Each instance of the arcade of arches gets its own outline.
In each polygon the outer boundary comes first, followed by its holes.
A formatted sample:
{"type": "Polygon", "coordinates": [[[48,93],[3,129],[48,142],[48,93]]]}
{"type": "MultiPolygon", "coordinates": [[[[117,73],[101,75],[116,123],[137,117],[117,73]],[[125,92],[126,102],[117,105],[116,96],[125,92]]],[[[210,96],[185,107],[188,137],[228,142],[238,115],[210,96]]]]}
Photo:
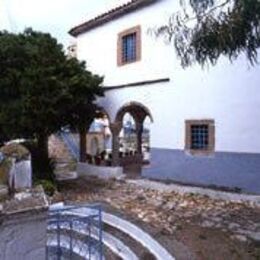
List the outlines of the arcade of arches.
{"type": "MultiPolygon", "coordinates": [[[[111,153],[109,157],[110,161],[110,165],[115,166],[123,166],[126,172],[130,165],[140,166],[135,170],[140,172],[140,168],[144,161],[143,149],[144,131],[147,137],[147,129],[144,129],[144,125],[147,121],[153,122],[153,119],[149,109],[140,103],[136,102],[130,102],[120,108],[116,115],[114,122],[111,122],[107,114],[104,110],[102,111],[103,115],[103,125],[105,126],[102,133],[104,137],[104,144],[110,142],[111,153]],[[127,129],[129,134],[127,135],[134,142],[133,149],[127,149],[128,152],[123,153],[121,149],[130,143],[125,140],[124,146],[122,143],[122,134],[126,131],[127,127],[124,125],[126,117],[129,123],[131,123],[131,127],[127,129]]],[[[146,149],[149,150],[149,145],[145,145],[146,149]]],[[[93,132],[88,134],[89,138],[92,134],[93,137],[93,132]]]]}

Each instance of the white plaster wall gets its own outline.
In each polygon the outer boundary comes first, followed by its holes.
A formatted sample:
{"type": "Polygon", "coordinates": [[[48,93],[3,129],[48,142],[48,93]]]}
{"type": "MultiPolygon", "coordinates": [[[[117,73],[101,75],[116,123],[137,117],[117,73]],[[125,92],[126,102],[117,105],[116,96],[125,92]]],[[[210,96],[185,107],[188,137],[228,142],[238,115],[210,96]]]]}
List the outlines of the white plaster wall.
{"type": "Polygon", "coordinates": [[[173,48],[167,48],[163,42],[148,34],[148,30],[161,23],[167,21],[171,12],[165,10],[169,9],[168,4],[172,5],[176,0],[162,0],[157,3],[129,14],[118,19],[98,27],[84,34],[79,35],[77,39],[78,53],[78,58],[87,61],[87,65],[90,70],[105,76],[104,85],[108,86],[121,84],[138,81],[154,79],[161,77],[168,77],[172,71],[171,67],[166,66],[165,62],[162,58],[163,54],[167,56],[169,51],[174,54],[173,48]],[[119,67],[117,65],[117,37],[118,33],[137,25],[141,25],[142,35],[142,57],[140,62],[138,62],[119,67]],[[155,16],[153,13],[155,10],[155,16]]]}
{"type": "Polygon", "coordinates": [[[9,186],[11,187],[14,185],[14,189],[17,190],[21,190],[27,188],[31,188],[32,184],[32,172],[31,159],[29,160],[24,160],[19,162],[15,162],[15,159],[13,159],[11,169],[9,173],[9,186]]]}
{"type": "Polygon", "coordinates": [[[224,151],[260,153],[260,72],[260,66],[249,68],[247,61],[242,57],[232,65],[224,58],[220,60],[217,66],[203,70],[196,66],[183,70],[175,56],[173,47],[165,44],[162,39],[156,39],[147,33],[148,29],[161,24],[166,21],[178,2],[174,0],[162,0],[157,3],[96,28],[78,37],[78,58],[87,61],[88,68],[94,72],[105,76],[104,86],[111,86],[161,78],[170,78],[170,82],[140,87],[116,90],[106,92],[106,98],[100,100],[112,119],[121,106],[130,101],[139,101],[148,107],[152,113],[154,120],[151,141],[152,147],[179,149],[184,149],[184,120],[189,119],[214,119],[216,126],[216,151],[224,151]],[[118,33],[124,30],[140,24],[142,29],[142,61],[119,67],[117,67],[116,50],[118,33]]]}
{"type": "Polygon", "coordinates": [[[82,177],[95,176],[99,178],[109,180],[107,179],[119,178],[119,179],[123,177],[123,168],[121,167],[113,167],[99,166],[91,165],[87,163],[78,163],[77,166],[77,170],[78,176],[82,177]]]}

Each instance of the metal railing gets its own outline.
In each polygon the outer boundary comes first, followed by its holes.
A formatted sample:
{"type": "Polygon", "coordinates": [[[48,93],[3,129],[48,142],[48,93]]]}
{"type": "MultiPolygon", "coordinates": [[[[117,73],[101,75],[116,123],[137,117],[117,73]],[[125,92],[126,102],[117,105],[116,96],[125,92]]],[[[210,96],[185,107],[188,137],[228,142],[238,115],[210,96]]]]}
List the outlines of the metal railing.
{"type": "Polygon", "coordinates": [[[72,133],[67,130],[65,131],[61,131],[59,132],[59,136],[60,136],[67,146],[71,154],[74,158],[78,160],[79,158],[79,146],[76,142],[72,134],[72,133]]]}
{"type": "Polygon", "coordinates": [[[103,260],[102,239],[102,224],[101,205],[81,205],[79,206],[65,206],[55,209],[50,209],[48,220],[47,235],[46,258],[49,260],[82,259],[93,260],[103,260]]]}

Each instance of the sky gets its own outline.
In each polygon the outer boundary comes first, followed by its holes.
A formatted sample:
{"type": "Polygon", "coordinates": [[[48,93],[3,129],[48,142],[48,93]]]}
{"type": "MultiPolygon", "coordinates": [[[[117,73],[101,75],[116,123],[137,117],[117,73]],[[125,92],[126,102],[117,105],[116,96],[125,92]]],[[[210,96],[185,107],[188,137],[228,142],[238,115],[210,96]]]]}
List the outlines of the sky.
{"type": "Polygon", "coordinates": [[[66,33],[73,27],[111,8],[129,1],[130,0],[0,0],[0,29],[7,29],[16,32],[22,31],[27,27],[31,27],[33,29],[51,33],[61,43],[66,47],[74,39],[66,33]]]}

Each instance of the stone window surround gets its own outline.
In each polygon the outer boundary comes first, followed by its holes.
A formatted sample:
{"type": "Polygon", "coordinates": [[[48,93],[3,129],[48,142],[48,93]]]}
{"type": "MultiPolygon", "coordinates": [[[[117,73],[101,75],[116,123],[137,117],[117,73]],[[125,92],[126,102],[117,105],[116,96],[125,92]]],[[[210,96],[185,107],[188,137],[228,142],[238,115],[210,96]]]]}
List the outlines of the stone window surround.
{"type": "Polygon", "coordinates": [[[139,25],[134,27],[133,27],[123,31],[118,34],[117,45],[117,65],[120,66],[121,66],[139,61],[141,60],[141,26],[139,25]],[[122,39],[123,37],[134,33],[136,33],[136,59],[133,61],[127,62],[123,62],[122,59],[122,39]]]}
{"type": "Polygon", "coordinates": [[[215,149],[215,121],[212,119],[203,119],[197,120],[191,119],[193,120],[185,120],[185,150],[192,155],[210,155],[214,153],[215,149]],[[206,149],[192,149],[191,146],[191,126],[194,125],[208,125],[209,129],[208,138],[208,148],[206,149]]]}

